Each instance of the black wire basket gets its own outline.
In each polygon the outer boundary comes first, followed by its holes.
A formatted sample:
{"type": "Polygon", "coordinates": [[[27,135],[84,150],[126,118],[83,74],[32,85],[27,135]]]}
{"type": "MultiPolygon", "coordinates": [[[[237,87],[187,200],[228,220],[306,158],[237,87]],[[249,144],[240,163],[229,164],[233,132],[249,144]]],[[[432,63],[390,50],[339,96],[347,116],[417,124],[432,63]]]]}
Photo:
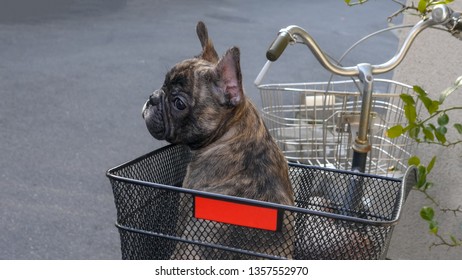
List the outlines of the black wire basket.
{"type": "Polygon", "coordinates": [[[117,214],[116,226],[120,232],[122,259],[282,259],[286,258],[301,259],[385,259],[394,226],[398,221],[405,200],[416,179],[416,168],[410,167],[402,179],[375,176],[311,166],[289,163],[290,176],[295,193],[295,207],[180,188],[191,156],[189,148],[178,145],[169,145],[107,171],[113,190],[117,214]]]}

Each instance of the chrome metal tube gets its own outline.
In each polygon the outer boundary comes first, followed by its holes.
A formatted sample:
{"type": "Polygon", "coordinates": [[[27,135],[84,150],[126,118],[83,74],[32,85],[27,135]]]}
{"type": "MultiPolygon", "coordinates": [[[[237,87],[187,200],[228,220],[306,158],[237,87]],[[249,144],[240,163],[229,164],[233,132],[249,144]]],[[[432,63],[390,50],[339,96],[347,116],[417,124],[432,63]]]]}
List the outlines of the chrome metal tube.
{"type": "Polygon", "coordinates": [[[358,132],[357,139],[358,144],[366,144],[367,142],[368,131],[370,126],[370,117],[372,104],[373,84],[373,78],[371,65],[367,64],[359,64],[358,67],[360,73],[359,77],[363,85],[362,94],[362,103],[360,120],[358,132]]]}
{"type": "MultiPolygon", "coordinates": [[[[420,32],[429,27],[440,24],[445,24],[449,22],[455,14],[452,10],[445,5],[438,5],[433,9],[432,16],[428,19],[419,21],[409,32],[406,38],[397,53],[388,61],[382,64],[376,65],[372,65],[372,74],[382,74],[390,71],[397,67],[402,61],[406,55],[416,37],[420,32]]],[[[326,56],[317,43],[307,31],[300,27],[295,25],[292,25],[280,30],[280,34],[288,34],[293,42],[305,44],[311,51],[322,66],[329,71],[334,74],[342,76],[358,76],[359,74],[358,66],[352,66],[348,67],[340,66],[332,61],[326,56]]]]}
{"type": "MultiPolygon", "coordinates": [[[[359,71],[357,66],[346,67],[335,64],[326,56],[312,36],[302,28],[296,25],[291,25],[279,32],[285,32],[289,34],[294,42],[305,44],[311,51],[315,57],[323,67],[332,73],[342,76],[359,76],[359,71]]],[[[417,35],[423,30],[431,26],[439,24],[431,19],[423,20],[418,23],[412,28],[398,52],[388,61],[379,65],[372,65],[372,74],[382,74],[390,71],[399,65],[404,58],[417,35]]]]}
{"type": "Polygon", "coordinates": [[[413,42],[418,34],[425,29],[434,25],[439,24],[431,19],[426,20],[422,20],[415,25],[409,32],[404,42],[398,52],[388,61],[382,64],[378,65],[373,65],[372,74],[381,74],[386,73],[392,70],[398,66],[402,61],[406,55],[413,42]]]}
{"type": "Polygon", "coordinates": [[[326,56],[317,43],[304,29],[300,27],[295,25],[291,25],[286,28],[281,30],[280,33],[285,32],[289,34],[295,42],[305,44],[311,50],[313,54],[322,66],[329,71],[335,74],[343,76],[358,76],[359,72],[356,66],[352,67],[343,67],[336,64],[332,63],[330,59],[326,56]]]}

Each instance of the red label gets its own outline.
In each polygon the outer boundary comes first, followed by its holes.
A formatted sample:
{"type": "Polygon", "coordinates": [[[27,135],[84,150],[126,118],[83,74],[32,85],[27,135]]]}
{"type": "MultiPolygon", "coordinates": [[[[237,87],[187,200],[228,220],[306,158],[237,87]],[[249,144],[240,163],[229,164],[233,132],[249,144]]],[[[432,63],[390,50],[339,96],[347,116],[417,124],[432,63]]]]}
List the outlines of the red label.
{"type": "Polygon", "coordinates": [[[194,214],[195,218],[215,221],[230,224],[254,228],[274,231],[278,230],[278,210],[275,208],[271,208],[246,204],[215,199],[195,196],[195,212],[194,214]]]}

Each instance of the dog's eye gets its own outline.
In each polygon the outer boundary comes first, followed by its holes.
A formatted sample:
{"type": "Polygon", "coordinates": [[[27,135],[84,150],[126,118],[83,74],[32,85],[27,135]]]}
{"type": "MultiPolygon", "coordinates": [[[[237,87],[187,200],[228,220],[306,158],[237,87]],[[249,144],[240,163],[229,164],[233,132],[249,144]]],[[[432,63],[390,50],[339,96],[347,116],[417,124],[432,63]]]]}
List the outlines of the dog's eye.
{"type": "Polygon", "coordinates": [[[179,110],[182,110],[186,109],[186,106],[184,102],[179,98],[175,98],[174,103],[175,108],[179,110]]]}

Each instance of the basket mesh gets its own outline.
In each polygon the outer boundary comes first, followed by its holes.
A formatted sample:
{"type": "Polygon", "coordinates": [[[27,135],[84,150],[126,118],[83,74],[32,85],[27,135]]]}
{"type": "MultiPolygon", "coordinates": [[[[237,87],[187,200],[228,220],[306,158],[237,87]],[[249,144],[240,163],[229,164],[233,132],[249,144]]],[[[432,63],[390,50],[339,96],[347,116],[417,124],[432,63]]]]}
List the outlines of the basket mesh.
{"type": "MultiPolygon", "coordinates": [[[[359,127],[359,120],[362,103],[362,98],[356,82],[348,80],[329,83],[299,83],[262,85],[258,87],[262,98],[262,115],[271,134],[286,157],[290,161],[345,170],[351,170],[352,145],[359,127]]],[[[406,93],[412,94],[412,87],[394,81],[377,79],[374,82],[374,93],[372,97],[372,104],[368,137],[372,148],[368,155],[366,173],[400,178],[407,168],[406,162],[415,147],[414,142],[404,135],[393,139],[386,137],[386,131],[389,127],[405,122],[403,104],[399,94],[406,93]]],[[[416,107],[420,110],[421,104],[416,107]]]]}
{"type": "Polygon", "coordinates": [[[168,146],[108,171],[107,175],[112,184],[117,212],[117,224],[120,234],[122,255],[123,259],[257,259],[264,258],[327,259],[380,259],[385,257],[393,227],[398,219],[401,207],[409,187],[404,188],[401,181],[391,178],[361,175],[348,172],[294,164],[290,164],[290,174],[296,197],[295,207],[274,204],[240,198],[229,197],[206,193],[207,197],[233,202],[273,208],[279,211],[282,230],[272,231],[192,218],[194,206],[193,197],[205,194],[180,188],[190,157],[189,150],[182,146],[168,146]]]}

